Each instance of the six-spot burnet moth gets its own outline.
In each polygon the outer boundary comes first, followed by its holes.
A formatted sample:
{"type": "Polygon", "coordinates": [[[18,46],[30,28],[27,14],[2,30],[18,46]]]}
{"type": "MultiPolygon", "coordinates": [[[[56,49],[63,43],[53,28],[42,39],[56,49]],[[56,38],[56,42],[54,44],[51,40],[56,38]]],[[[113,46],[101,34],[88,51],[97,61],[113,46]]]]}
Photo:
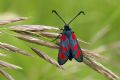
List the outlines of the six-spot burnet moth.
{"type": "Polygon", "coordinates": [[[70,21],[67,25],[66,23],[60,15],[54,10],[51,12],[54,13],[64,22],[64,25],[65,23],[63,31],[59,37],[60,38],[60,42],[59,47],[60,45],[58,56],[58,61],[59,65],[64,65],[62,64],[66,63],[67,60],[69,60],[67,59],[72,60],[72,58],[76,58],[74,59],[77,60],[79,62],[83,62],[83,55],[80,47],[76,37],[74,33],[69,26],[70,23],[78,16],[82,13],[82,14],[86,14],[82,11],[81,11],[71,20],[70,21]]]}

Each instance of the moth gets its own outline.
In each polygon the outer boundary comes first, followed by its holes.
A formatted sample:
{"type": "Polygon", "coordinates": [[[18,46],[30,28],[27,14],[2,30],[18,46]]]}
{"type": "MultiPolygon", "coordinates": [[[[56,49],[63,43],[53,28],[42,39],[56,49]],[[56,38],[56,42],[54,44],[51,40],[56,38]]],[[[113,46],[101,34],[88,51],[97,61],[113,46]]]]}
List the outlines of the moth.
{"type": "Polygon", "coordinates": [[[83,62],[83,56],[82,51],[80,47],[75,34],[72,30],[69,25],[74,19],[78,17],[81,13],[85,15],[86,14],[82,11],[81,11],[71,20],[70,21],[67,25],[66,23],[60,15],[54,10],[51,12],[54,13],[63,21],[65,25],[64,24],[64,29],[61,30],[63,30],[60,36],[59,35],[60,41],[59,47],[60,46],[58,54],[58,61],[59,65],[62,65],[66,63],[68,59],[71,60],[74,58],[75,60],[79,62],[83,62]]]}

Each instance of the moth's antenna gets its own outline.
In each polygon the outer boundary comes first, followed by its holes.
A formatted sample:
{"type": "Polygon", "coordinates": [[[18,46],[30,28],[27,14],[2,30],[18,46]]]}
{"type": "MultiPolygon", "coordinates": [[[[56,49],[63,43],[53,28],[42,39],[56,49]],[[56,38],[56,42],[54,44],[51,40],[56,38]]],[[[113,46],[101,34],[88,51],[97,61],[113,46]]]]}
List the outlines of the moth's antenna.
{"type": "Polygon", "coordinates": [[[52,10],[52,13],[55,13],[64,23],[66,26],[66,23],[63,19],[57,12],[56,10],[52,10]]]}
{"type": "Polygon", "coordinates": [[[70,21],[67,25],[69,25],[72,21],[78,17],[81,13],[85,15],[86,14],[82,11],[81,11],[71,20],[70,21]]]}

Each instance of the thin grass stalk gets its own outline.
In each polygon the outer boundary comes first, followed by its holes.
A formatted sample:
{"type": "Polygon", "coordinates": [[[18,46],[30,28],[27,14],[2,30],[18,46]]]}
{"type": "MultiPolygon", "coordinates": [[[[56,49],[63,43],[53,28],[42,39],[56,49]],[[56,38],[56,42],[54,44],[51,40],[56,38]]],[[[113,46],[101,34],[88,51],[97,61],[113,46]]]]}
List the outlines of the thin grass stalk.
{"type": "Polygon", "coordinates": [[[0,60],[0,66],[2,67],[6,67],[12,69],[23,69],[21,67],[14,65],[4,61],[0,60]]]}
{"type": "MultiPolygon", "coordinates": [[[[17,25],[19,26],[14,26],[10,27],[10,30],[14,31],[18,33],[24,34],[33,35],[39,36],[40,35],[50,38],[55,38],[59,36],[59,34],[57,33],[50,32],[46,32],[46,30],[56,30],[57,32],[61,30],[60,29],[55,27],[48,26],[40,25],[17,25]],[[44,31],[44,32],[43,33],[43,31],[44,31]]],[[[88,42],[84,41],[80,39],[78,39],[78,42],[81,42],[87,44],[91,44],[88,42]]]]}
{"type": "Polygon", "coordinates": [[[33,57],[33,55],[24,51],[24,50],[18,48],[14,46],[9,44],[3,43],[0,42],[0,48],[3,49],[10,51],[19,53],[30,57],[33,57]]]}
{"type": "Polygon", "coordinates": [[[20,18],[15,18],[7,20],[2,20],[0,21],[0,25],[5,25],[11,23],[20,21],[28,19],[25,17],[18,17],[20,18]]]}
{"type": "Polygon", "coordinates": [[[52,48],[57,48],[59,47],[55,44],[42,40],[35,38],[34,38],[30,36],[22,35],[16,35],[15,37],[19,38],[19,39],[23,40],[37,44],[44,46],[45,46],[52,48]]]}
{"type": "Polygon", "coordinates": [[[119,76],[118,76],[109,69],[104,66],[96,61],[90,58],[86,57],[85,58],[84,63],[90,67],[91,68],[95,70],[101,74],[103,75],[110,80],[120,80],[119,76]]]}
{"type": "Polygon", "coordinates": [[[7,72],[0,68],[0,73],[5,77],[6,77],[7,80],[14,80],[14,78],[9,74],[7,72]]]}
{"type": "Polygon", "coordinates": [[[57,63],[59,62],[57,62],[46,54],[42,52],[41,51],[34,48],[31,48],[35,53],[45,60],[53,65],[54,65],[59,68],[63,70],[65,69],[57,63]]]}
{"type": "Polygon", "coordinates": [[[37,25],[16,25],[18,26],[13,26],[9,28],[13,31],[31,31],[36,32],[48,30],[58,30],[59,32],[59,28],[51,27],[51,26],[37,25]]]}
{"type": "MultiPolygon", "coordinates": [[[[33,43],[44,46],[56,49],[60,48],[58,47],[60,46],[53,43],[42,40],[41,40],[37,38],[33,38],[32,36],[20,35],[18,35],[14,36],[22,40],[33,43]]],[[[98,55],[94,53],[89,51],[90,50],[82,49],[82,51],[84,51],[86,53],[85,56],[94,57],[100,58],[99,55],[98,55]]]]}

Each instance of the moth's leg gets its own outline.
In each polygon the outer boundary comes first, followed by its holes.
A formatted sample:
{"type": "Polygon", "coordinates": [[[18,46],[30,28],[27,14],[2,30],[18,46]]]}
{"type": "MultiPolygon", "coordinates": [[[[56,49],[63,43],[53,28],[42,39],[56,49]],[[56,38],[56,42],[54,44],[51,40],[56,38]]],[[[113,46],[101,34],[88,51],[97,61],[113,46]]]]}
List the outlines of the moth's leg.
{"type": "MultiPolygon", "coordinates": [[[[51,41],[52,42],[56,41],[60,36],[59,34],[56,38],[51,41]]],[[[61,34],[61,33],[60,32],[60,34],[61,34]]]]}
{"type": "MultiPolygon", "coordinates": [[[[52,42],[56,41],[60,36],[60,34],[63,34],[61,32],[60,33],[56,38],[51,41],[52,42]]],[[[59,31],[63,30],[61,31],[65,30],[63,28],[58,28],[61,30],[59,31]]]]}
{"type": "Polygon", "coordinates": [[[62,28],[58,28],[63,31],[65,29],[62,28]]]}

